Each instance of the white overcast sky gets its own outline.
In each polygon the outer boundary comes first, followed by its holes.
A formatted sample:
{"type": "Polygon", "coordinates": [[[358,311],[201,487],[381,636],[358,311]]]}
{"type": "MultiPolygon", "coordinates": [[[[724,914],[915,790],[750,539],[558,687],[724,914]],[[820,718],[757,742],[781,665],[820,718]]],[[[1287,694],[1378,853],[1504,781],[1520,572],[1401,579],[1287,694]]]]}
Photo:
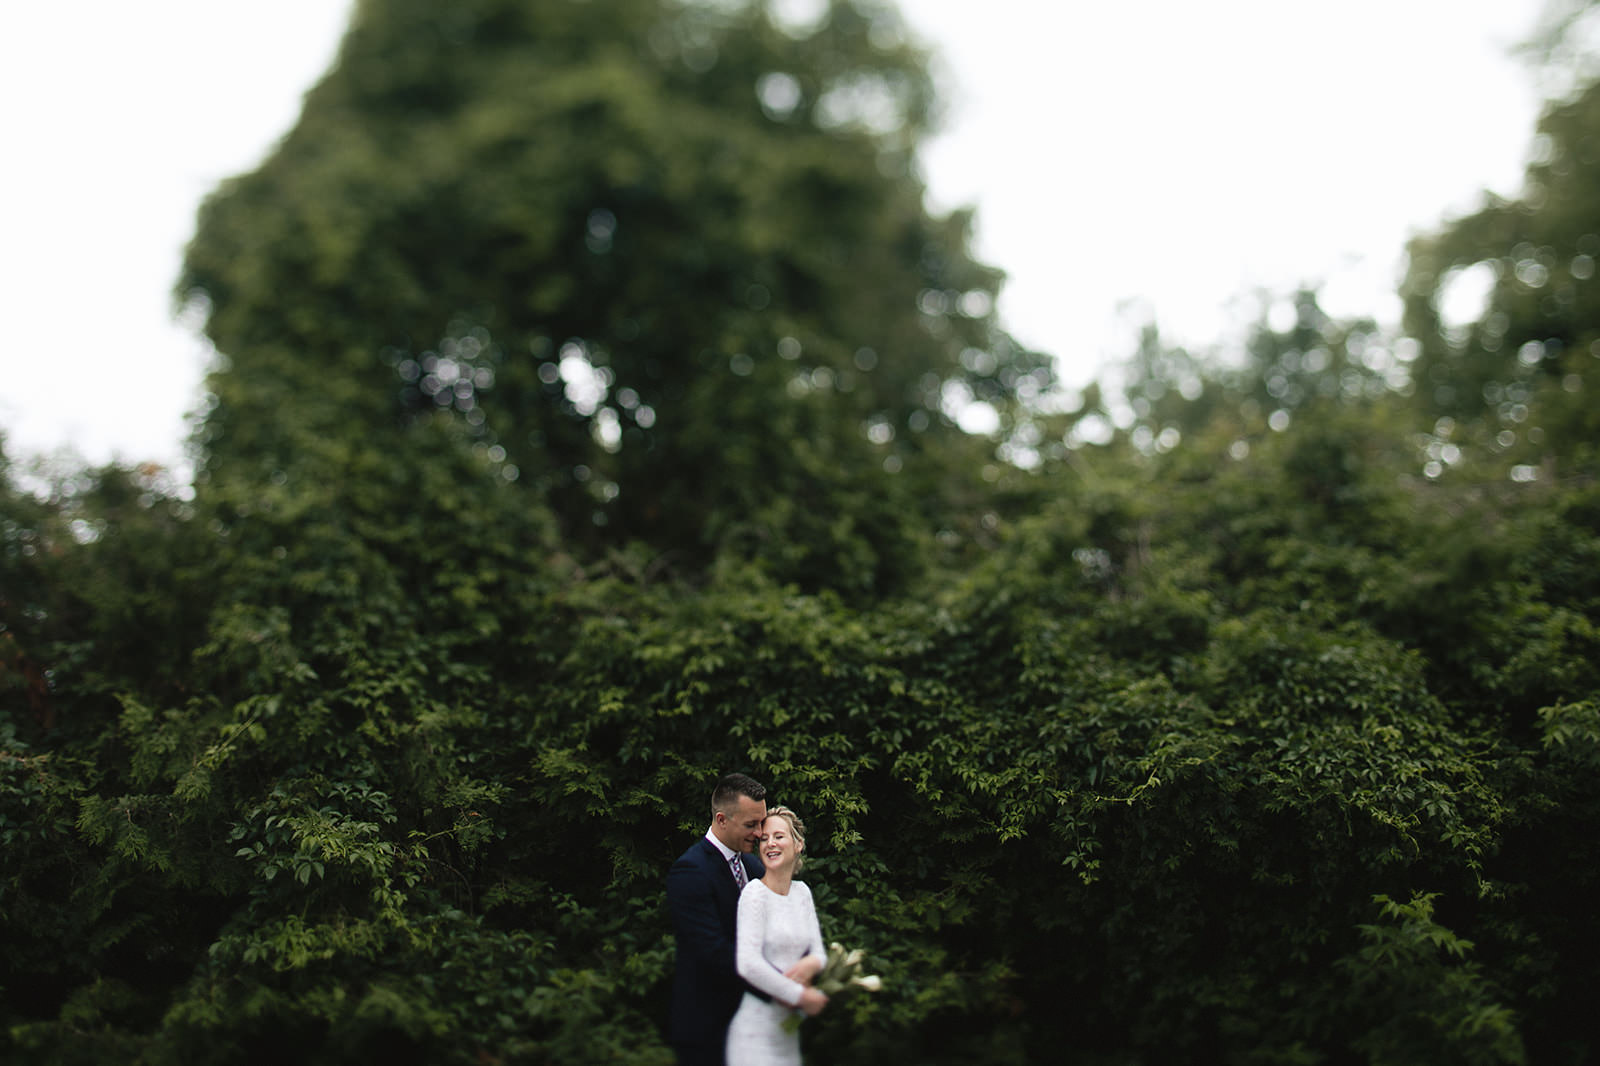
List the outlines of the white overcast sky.
{"type": "MultiPolygon", "coordinates": [[[[976,205],[978,255],[1010,275],[999,306],[1004,324],[1025,343],[1058,355],[1066,381],[1080,386],[1128,351],[1134,331],[1127,306],[1146,307],[1174,340],[1204,348],[1228,334],[1248,292],[1322,282],[1329,311],[1398,319],[1394,288],[1407,236],[1476,207],[1484,190],[1516,195],[1540,105],[1532,78],[1506,51],[1534,27],[1541,0],[1121,0],[900,0],[906,20],[939,51],[950,89],[948,124],[922,156],[933,208],[976,205]]],[[[181,443],[209,355],[192,332],[173,321],[170,291],[199,200],[222,179],[253,167],[295,120],[302,95],[331,63],[352,4],[346,0],[20,0],[0,7],[0,140],[6,156],[0,202],[0,297],[8,342],[0,346],[0,426],[13,459],[68,449],[90,462],[155,460],[186,476],[181,443]]],[[[797,11],[816,0],[782,0],[797,11]]]]}

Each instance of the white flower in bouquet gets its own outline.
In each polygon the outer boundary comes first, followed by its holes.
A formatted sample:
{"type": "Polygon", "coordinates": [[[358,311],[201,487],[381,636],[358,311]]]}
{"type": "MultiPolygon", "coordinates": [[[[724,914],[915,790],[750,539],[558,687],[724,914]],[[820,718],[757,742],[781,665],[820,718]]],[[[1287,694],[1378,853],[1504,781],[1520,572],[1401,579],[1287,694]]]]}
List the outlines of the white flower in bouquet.
{"type": "Polygon", "coordinates": [[[866,975],[862,973],[863,952],[859,949],[847,952],[839,942],[830,943],[825,963],[813,982],[814,986],[831,997],[848,989],[859,987],[871,992],[881,989],[881,979],[874,975],[866,975]]]}

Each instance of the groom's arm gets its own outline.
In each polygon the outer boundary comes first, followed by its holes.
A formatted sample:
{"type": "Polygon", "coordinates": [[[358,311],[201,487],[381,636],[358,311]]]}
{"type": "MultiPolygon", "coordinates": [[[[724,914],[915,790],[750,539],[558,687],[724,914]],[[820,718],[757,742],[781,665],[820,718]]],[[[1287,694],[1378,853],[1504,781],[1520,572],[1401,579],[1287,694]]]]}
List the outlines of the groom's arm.
{"type": "Polygon", "coordinates": [[[678,860],[669,870],[667,881],[668,904],[679,943],[687,948],[698,963],[737,980],[763,1001],[771,1001],[770,995],[746,981],[737,974],[734,940],[725,934],[716,909],[715,894],[706,870],[686,860],[678,860]]]}
{"type": "Polygon", "coordinates": [[[690,952],[697,962],[731,978],[735,973],[733,940],[724,932],[717,913],[714,891],[704,870],[687,861],[681,860],[671,866],[667,879],[667,891],[669,907],[680,944],[690,952]]]}

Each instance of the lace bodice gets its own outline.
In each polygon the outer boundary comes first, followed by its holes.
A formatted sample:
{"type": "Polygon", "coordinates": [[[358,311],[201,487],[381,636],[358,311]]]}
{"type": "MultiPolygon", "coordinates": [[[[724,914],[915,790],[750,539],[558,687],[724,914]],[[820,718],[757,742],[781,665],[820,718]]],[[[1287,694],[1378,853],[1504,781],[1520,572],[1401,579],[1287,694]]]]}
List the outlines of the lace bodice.
{"type": "Polygon", "coordinates": [[[823,948],[819,924],[809,888],[802,882],[792,882],[787,896],[774,893],[761,880],[754,880],[743,890],[739,902],[737,926],[736,963],[740,976],[757,988],[785,1004],[795,1004],[801,996],[802,985],[783,976],[783,972],[810,953],[822,954],[823,948]]]}

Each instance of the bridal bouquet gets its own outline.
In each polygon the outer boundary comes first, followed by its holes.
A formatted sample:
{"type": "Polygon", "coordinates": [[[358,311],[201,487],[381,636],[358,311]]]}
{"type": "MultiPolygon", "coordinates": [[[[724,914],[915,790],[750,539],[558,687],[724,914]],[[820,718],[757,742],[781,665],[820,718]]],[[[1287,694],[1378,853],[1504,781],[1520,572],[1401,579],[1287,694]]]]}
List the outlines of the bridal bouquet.
{"type": "Polygon", "coordinates": [[[841,944],[835,942],[830,944],[826,961],[813,982],[813,986],[831,997],[849,988],[859,987],[867,991],[878,991],[881,987],[881,980],[877,975],[862,975],[863,952],[858,949],[847,953],[841,944]]]}
{"type": "MultiPolygon", "coordinates": [[[[847,952],[841,943],[830,943],[824,965],[812,982],[813,986],[831,998],[844,991],[857,988],[871,992],[879,991],[882,984],[880,976],[862,974],[863,952],[858,949],[847,952]]],[[[785,1020],[785,1027],[791,1031],[797,1028],[803,1019],[802,1014],[796,1013],[785,1020]]]]}

